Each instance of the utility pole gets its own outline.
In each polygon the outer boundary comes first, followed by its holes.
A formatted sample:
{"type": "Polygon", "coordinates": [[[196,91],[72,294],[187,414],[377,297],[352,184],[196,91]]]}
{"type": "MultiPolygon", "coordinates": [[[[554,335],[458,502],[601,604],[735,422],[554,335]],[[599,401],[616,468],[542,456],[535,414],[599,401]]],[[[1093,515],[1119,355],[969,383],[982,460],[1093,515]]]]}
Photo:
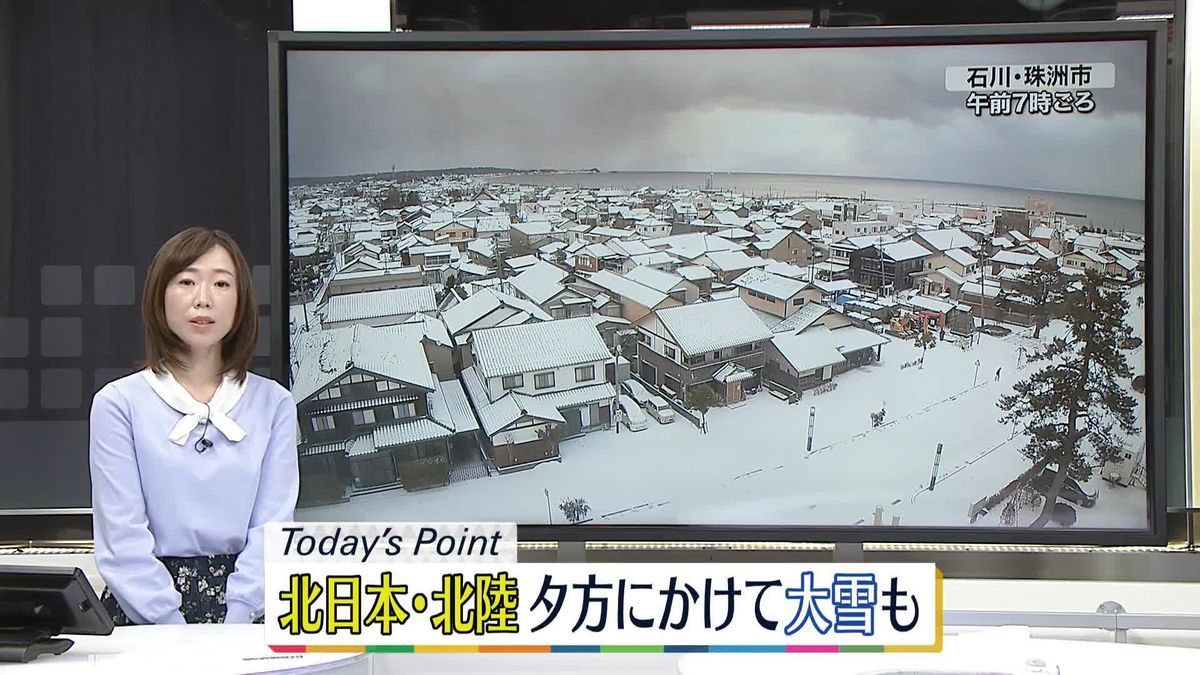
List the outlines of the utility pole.
{"type": "Polygon", "coordinates": [[[929,486],[929,491],[933,491],[935,487],[943,448],[943,443],[938,443],[933,469],[929,486]]]}
{"type": "Polygon", "coordinates": [[[810,406],[810,410],[807,443],[807,452],[811,454],[812,450],[815,420],[815,406],[810,406]]]}

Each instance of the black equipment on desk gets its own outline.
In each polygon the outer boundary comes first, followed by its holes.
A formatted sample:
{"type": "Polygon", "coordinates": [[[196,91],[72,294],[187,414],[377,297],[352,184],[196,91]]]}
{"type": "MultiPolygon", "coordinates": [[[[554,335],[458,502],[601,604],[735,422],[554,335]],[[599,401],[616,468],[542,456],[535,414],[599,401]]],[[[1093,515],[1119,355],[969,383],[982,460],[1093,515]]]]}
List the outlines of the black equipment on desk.
{"type": "Polygon", "coordinates": [[[111,617],[102,605],[93,587],[79,568],[0,565],[0,662],[29,662],[44,654],[62,654],[75,644],[72,640],[54,637],[61,634],[76,635],[107,635],[112,633],[114,625],[111,617]]]}

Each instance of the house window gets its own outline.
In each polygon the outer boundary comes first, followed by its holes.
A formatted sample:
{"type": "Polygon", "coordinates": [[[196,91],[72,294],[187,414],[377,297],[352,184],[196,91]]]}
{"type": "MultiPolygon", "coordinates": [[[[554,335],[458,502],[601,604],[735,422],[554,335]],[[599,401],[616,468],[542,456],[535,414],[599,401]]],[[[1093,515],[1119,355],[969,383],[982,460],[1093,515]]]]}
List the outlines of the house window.
{"type": "Polygon", "coordinates": [[[792,305],[798,307],[803,305],[804,299],[803,297],[798,297],[794,299],[793,298],[792,305]]]}
{"type": "Polygon", "coordinates": [[[585,382],[595,380],[595,365],[588,365],[575,368],[575,374],[576,382],[585,382]]]}
{"type": "Polygon", "coordinates": [[[549,372],[547,373],[543,373],[535,374],[535,389],[542,389],[554,387],[554,372],[549,372]]]}
{"type": "Polygon", "coordinates": [[[712,352],[712,359],[715,361],[719,361],[721,358],[721,352],[719,351],[716,351],[712,352]]]}
{"type": "Polygon", "coordinates": [[[312,425],[315,432],[334,430],[335,427],[334,418],[331,414],[312,417],[312,425]]]}
{"type": "Polygon", "coordinates": [[[326,400],[340,398],[341,394],[339,387],[334,386],[329,388],[317,395],[316,400],[326,400]]]}
{"type": "Polygon", "coordinates": [[[374,409],[366,409],[364,410],[360,410],[352,411],[352,417],[353,421],[356,426],[375,423],[374,409]]]}
{"type": "Polygon", "coordinates": [[[381,392],[400,389],[401,385],[399,383],[391,381],[379,380],[376,384],[377,391],[381,392]]]}
{"type": "Polygon", "coordinates": [[[394,419],[401,420],[416,417],[416,407],[414,402],[406,402],[403,403],[391,405],[394,419]]]}
{"type": "Polygon", "coordinates": [[[749,353],[754,350],[754,343],[749,344],[741,345],[737,347],[736,353],[740,355],[749,353]]]}
{"type": "Polygon", "coordinates": [[[567,318],[567,307],[555,307],[551,309],[551,313],[552,317],[556,319],[560,319],[567,318]]]}
{"type": "Polygon", "coordinates": [[[704,360],[704,355],[698,355],[700,356],[688,357],[685,358],[685,364],[689,366],[700,365],[704,360]]]}
{"type": "Polygon", "coordinates": [[[651,345],[651,339],[648,333],[638,331],[638,337],[639,341],[647,345],[651,345]]]}
{"type": "Polygon", "coordinates": [[[523,374],[518,374],[516,375],[506,376],[502,378],[502,388],[506,390],[522,387],[523,385],[523,374]]]}
{"type": "Polygon", "coordinates": [[[675,360],[677,355],[676,351],[673,347],[669,346],[664,346],[666,357],[672,360],[675,360]]]}

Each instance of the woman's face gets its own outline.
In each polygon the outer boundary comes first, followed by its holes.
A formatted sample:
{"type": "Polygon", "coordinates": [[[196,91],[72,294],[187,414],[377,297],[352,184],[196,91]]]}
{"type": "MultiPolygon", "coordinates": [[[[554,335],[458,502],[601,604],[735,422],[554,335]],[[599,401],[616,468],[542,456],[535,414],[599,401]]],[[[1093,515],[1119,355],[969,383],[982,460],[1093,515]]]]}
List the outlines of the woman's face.
{"type": "Polygon", "coordinates": [[[223,247],[216,245],[169,281],[165,293],[165,313],[169,328],[195,353],[218,347],[225,336],[231,331],[238,304],[237,282],[234,261],[223,247]]]}

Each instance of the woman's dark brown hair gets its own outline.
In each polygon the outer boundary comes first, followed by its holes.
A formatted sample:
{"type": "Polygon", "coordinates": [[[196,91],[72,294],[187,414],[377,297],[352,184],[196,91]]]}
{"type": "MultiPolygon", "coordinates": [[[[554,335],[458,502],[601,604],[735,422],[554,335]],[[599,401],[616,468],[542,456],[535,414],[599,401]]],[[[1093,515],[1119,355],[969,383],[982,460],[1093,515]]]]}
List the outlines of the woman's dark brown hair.
{"type": "Polygon", "coordinates": [[[147,357],[141,366],[151,368],[155,373],[163,374],[168,367],[182,368],[186,345],[169,327],[165,313],[165,293],[168,285],[174,277],[215,246],[223,247],[234,262],[238,302],[230,332],[222,341],[223,371],[234,373],[239,383],[244,380],[254,354],[259,332],[259,321],[250,268],[236,241],[223,230],[193,227],[176,234],[162,245],[152,262],[143,287],[142,308],[147,357]]]}

